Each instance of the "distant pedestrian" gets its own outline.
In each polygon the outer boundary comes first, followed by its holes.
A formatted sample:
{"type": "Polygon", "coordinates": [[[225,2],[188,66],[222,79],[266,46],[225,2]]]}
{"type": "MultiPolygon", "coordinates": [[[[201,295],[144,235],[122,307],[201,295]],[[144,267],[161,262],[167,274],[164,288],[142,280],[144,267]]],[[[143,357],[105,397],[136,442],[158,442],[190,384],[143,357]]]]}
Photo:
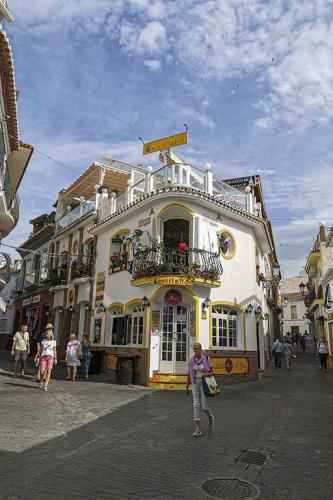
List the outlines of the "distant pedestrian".
{"type": "Polygon", "coordinates": [[[203,353],[202,348],[200,343],[195,343],[193,347],[195,355],[189,360],[189,369],[188,373],[186,393],[189,394],[189,385],[192,384],[192,390],[194,414],[195,429],[193,433],[194,438],[202,435],[201,428],[201,409],[205,412],[209,419],[209,425],[212,429],[214,422],[214,417],[208,406],[202,383],[202,378],[213,375],[212,369],[209,361],[203,353]]]}
{"type": "Polygon", "coordinates": [[[46,339],[41,341],[40,350],[40,380],[45,380],[44,384],[40,381],[39,386],[48,392],[48,386],[50,379],[53,366],[57,364],[57,357],[56,342],[53,338],[53,331],[49,324],[47,325],[46,334],[46,339]]]}
{"type": "Polygon", "coordinates": [[[291,343],[287,342],[283,345],[284,349],[285,359],[288,372],[291,368],[291,361],[295,353],[294,349],[291,343]]]}
{"type": "Polygon", "coordinates": [[[90,351],[90,342],[87,335],[83,335],[81,343],[82,354],[81,367],[81,372],[87,381],[88,380],[90,363],[91,361],[92,355],[90,351]]]}
{"type": "Polygon", "coordinates": [[[275,364],[275,368],[280,369],[281,369],[281,363],[282,357],[284,350],[283,345],[278,337],[273,344],[272,349],[272,353],[274,357],[275,364]]]}
{"type": "Polygon", "coordinates": [[[22,325],[19,331],[15,333],[12,346],[11,355],[14,356],[14,366],[13,373],[14,377],[17,377],[17,373],[18,363],[21,362],[21,375],[24,376],[24,370],[27,359],[27,357],[30,353],[30,342],[27,325],[22,325]]]}
{"type": "Polygon", "coordinates": [[[291,336],[290,332],[287,332],[286,336],[285,337],[285,341],[289,343],[290,344],[292,344],[293,340],[292,335],[291,336]]]}
{"type": "Polygon", "coordinates": [[[77,373],[77,367],[81,366],[80,358],[82,358],[82,350],[80,342],[77,339],[75,334],[71,334],[70,339],[67,345],[66,354],[66,358],[65,358],[67,365],[67,374],[66,380],[70,380],[75,381],[77,373]]]}
{"type": "Polygon", "coordinates": [[[321,370],[324,370],[324,372],[327,372],[327,360],[329,352],[328,348],[328,344],[324,336],[320,338],[322,339],[318,342],[317,347],[317,354],[319,355],[321,367],[321,370]]]}
{"type": "Polygon", "coordinates": [[[300,347],[300,337],[299,333],[297,333],[295,334],[295,338],[296,348],[299,349],[300,347]]]}
{"type": "Polygon", "coordinates": [[[306,351],[306,344],[305,337],[306,336],[302,335],[300,337],[300,345],[303,352],[304,355],[306,351]]]}

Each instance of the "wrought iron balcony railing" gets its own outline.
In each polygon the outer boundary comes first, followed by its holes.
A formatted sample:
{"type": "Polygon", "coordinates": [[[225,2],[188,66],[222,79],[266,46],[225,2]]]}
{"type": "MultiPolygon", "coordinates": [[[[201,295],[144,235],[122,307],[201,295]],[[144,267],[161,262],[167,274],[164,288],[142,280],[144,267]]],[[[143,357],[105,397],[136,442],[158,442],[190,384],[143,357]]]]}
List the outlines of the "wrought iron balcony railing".
{"type": "Polygon", "coordinates": [[[316,290],[315,284],[311,289],[309,293],[309,295],[308,302],[310,306],[314,300],[316,300],[317,297],[316,290]]]}
{"type": "Polygon", "coordinates": [[[134,257],[132,263],[132,278],[137,279],[145,277],[172,275],[179,276],[185,276],[189,278],[202,278],[206,280],[219,280],[223,272],[223,270],[219,254],[200,249],[192,248],[181,249],[177,248],[158,248],[152,247],[141,249],[134,257]]]}
{"type": "Polygon", "coordinates": [[[71,269],[71,280],[72,280],[85,277],[91,277],[92,267],[91,263],[85,264],[79,261],[80,260],[75,260],[77,261],[72,262],[71,269]]]}
{"type": "Polygon", "coordinates": [[[49,269],[49,275],[50,285],[53,286],[58,286],[66,283],[67,270],[67,266],[63,266],[61,267],[53,268],[49,269]]]}

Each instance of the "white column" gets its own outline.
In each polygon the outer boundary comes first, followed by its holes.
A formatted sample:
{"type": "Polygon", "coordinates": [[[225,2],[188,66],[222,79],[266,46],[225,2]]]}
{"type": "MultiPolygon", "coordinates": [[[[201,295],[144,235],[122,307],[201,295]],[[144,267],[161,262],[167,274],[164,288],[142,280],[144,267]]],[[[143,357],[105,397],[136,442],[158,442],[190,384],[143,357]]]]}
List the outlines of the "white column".
{"type": "Polygon", "coordinates": [[[153,167],[149,166],[147,167],[147,171],[145,175],[145,194],[148,194],[152,192],[153,190],[153,176],[152,178],[153,167]]]}
{"type": "Polygon", "coordinates": [[[132,203],[133,199],[133,189],[132,191],[133,182],[130,178],[127,182],[126,195],[126,203],[128,204],[132,203]]]}
{"type": "Polygon", "coordinates": [[[204,177],[204,184],[205,192],[207,192],[209,194],[213,194],[213,175],[211,171],[211,165],[208,163],[207,162],[204,177]]]}
{"type": "Polygon", "coordinates": [[[116,211],[116,196],[117,196],[115,192],[112,192],[111,195],[111,201],[110,214],[113,215],[116,211]]]}
{"type": "Polygon", "coordinates": [[[185,184],[188,186],[190,186],[190,172],[191,174],[190,166],[188,165],[184,165],[185,171],[185,184]]]}
{"type": "Polygon", "coordinates": [[[171,184],[175,184],[175,166],[173,163],[171,166],[171,184]]]}

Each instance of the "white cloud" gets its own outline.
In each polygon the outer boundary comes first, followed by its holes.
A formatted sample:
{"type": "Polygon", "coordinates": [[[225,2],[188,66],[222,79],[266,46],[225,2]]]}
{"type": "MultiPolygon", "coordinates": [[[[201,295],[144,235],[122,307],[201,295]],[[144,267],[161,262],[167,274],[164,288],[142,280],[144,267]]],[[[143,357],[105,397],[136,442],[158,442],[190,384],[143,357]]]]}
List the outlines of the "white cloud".
{"type": "Polygon", "coordinates": [[[152,71],[157,71],[160,69],[161,65],[160,61],[155,59],[149,59],[151,60],[146,60],[144,61],[144,65],[150,69],[152,71]]]}

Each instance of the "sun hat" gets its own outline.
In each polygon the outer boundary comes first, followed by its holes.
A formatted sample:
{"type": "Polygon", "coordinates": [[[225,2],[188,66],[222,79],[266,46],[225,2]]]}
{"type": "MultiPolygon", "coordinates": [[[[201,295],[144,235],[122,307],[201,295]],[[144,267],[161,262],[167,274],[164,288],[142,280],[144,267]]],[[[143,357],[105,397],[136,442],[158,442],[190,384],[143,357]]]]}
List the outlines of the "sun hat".
{"type": "Polygon", "coordinates": [[[45,328],[45,331],[49,330],[53,330],[54,327],[53,326],[51,323],[48,323],[45,328]]]}
{"type": "Polygon", "coordinates": [[[72,340],[76,340],[77,337],[76,336],[73,332],[70,336],[71,341],[72,340]]]}

